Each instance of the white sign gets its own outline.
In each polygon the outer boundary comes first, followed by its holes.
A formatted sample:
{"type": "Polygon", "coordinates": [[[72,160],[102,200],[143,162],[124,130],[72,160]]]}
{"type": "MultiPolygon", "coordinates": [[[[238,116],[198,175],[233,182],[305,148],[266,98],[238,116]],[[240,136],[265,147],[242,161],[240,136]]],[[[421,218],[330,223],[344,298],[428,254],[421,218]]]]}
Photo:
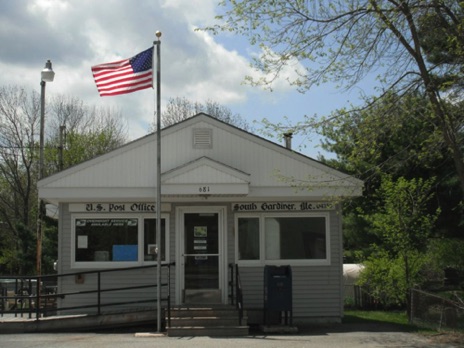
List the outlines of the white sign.
{"type": "Polygon", "coordinates": [[[79,235],[78,238],[78,249],[87,249],[88,247],[88,236],[86,235],[79,235]]]}
{"type": "Polygon", "coordinates": [[[238,212],[246,212],[285,211],[295,211],[297,212],[323,210],[331,210],[335,209],[335,204],[328,202],[254,202],[250,203],[233,203],[232,206],[233,211],[238,212]]]}
{"type": "MultiPolygon", "coordinates": [[[[131,213],[156,212],[156,203],[144,202],[120,203],[112,202],[114,203],[82,203],[70,204],[69,207],[70,212],[80,212],[103,213],[131,213]]],[[[162,203],[161,207],[161,211],[170,211],[172,206],[168,203],[162,203]]]]}

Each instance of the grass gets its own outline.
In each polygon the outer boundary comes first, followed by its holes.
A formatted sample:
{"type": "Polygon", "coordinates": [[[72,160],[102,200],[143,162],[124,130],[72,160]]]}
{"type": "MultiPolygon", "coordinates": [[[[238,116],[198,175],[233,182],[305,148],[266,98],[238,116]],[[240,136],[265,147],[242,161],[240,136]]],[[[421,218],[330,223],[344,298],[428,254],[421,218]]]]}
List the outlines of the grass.
{"type": "Polygon", "coordinates": [[[373,311],[351,310],[344,310],[345,316],[344,321],[347,320],[347,322],[363,322],[367,321],[378,322],[382,322],[394,324],[406,325],[408,324],[408,320],[406,312],[400,311],[373,311]]]}
{"type": "Polygon", "coordinates": [[[344,313],[343,323],[364,323],[383,324],[394,325],[399,329],[403,331],[410,332],[417,332],[425,334],[434,334],[437,332],[428,328],[416,326],[409,323],[407,315],[405,311],[373,311],[351,310],[345,310],[344,313]]]}
{"type": "Polygon", "coordinates": [[[351,310],[345,309],[344,314],[343,323],[364,324],[390,325],[399,331],[415,333],[429,338],[432,344],[444,344],[463,347],[464,337],[464,331],[437,331],[426,327],[409,324],[407,315],[405,311],[373,311],[351,310]]]}

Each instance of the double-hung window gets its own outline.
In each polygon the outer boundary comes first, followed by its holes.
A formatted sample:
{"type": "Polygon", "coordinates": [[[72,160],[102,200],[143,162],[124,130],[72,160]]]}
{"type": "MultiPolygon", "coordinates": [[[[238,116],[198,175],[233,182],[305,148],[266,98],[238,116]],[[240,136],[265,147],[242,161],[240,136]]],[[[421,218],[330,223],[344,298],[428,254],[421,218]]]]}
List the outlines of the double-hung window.
{"type": "Polygon", "coordinates": [[[252,215],[240,214],[236,216],[236,238],[237,252],[236,256],[237,262],[243,265],[274,264],[303,264],[326,265],[330,263],[329,213],[317,213],[293,215],[276,213],[262,213],[252,215]]]}

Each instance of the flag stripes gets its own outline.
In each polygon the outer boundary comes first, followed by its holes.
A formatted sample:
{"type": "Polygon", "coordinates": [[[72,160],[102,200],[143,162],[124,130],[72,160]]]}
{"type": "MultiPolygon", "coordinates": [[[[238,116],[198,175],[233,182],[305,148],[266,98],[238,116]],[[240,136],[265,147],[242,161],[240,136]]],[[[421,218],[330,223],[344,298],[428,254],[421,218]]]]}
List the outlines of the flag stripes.
{"type": "Polygon", "coordinates": [[[110,96],[134,92],[140,90],[153,87],[153,72],[152,68],[153,50],[153,46],[131,58],[109,63],[99,64],[91,68],[97,88],[101,96],[110,96]]]}

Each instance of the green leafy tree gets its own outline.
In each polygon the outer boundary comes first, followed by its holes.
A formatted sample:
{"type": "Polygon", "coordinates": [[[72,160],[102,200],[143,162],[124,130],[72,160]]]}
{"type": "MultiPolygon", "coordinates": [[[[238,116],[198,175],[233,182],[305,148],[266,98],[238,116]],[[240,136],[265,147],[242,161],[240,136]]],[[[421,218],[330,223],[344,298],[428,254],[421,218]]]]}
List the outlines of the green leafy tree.
{"type": "MultiPolygon", "coordinates": [[[[106,129],[108,130],[89,131],[85,133],[67,132],[66,139],[65,148],[63,152],[63,164],[64,168],[80,163],[106,153],[122,145],[123,144],[120,139],[114,138],[111,129],[106,129]]],[[[55,172],[59,169],[58,154],[59,150],[58,146],[49,145],[51,149],[48,153],[49,157],[49,168],[55,172]]]]}
{"type": "Polygon", "coordinates": [[[52,274],[55,272],[54,268],[54,264],[57,260],[58,250],[58,223],[56,218],[45,217],[45,227],[43,242],[42,267],[42,274],[52,274]]]}
{"type": "MultiPolygon", "coordinates": [[[[427,212],[432,213],[440,206],[441,212],[434,229],[434,236],[439,238],[463,236],[463,217],[459,204],[461,199],[458,180],[453,169],[453,164],[432,121],[433,113],[429,107],[426,98],[419,93],[411,93],[400,98],[396,93],[388,93],[370,108],[349,114],[339,111],[336,123],[322,127],[321,132],[325,137],[323,148],[337,154],[337,159],[326,161],[330,165],[360,178],[365,182],[364,196],[344,203],[344,246],[346,262],[354,263],[363,261],[374,252],[373,244],[382,245],[383,241],[373,233],[366,216],[375,213],[383,203],[381,195],[377,193],[384,175],[390,175],[393,180],[402,177],[409,179],[437,177],[434,187],[435,198],[427,205],[427,212]]],[[[458,111],[462,106],[456,105],[458,111]]]]}
{"type": "Polygon", "coordinates": [[[374,99],[367,102],[372,105],[364,110],[348,113],[345,109],[333,111],[334,122],[320,125],[320,133],[326,138],[323,142],[323,148],[337,154],[337,162],[350,172],[369,182],[376,182],[379,175],[383,173],[399,176],[413,177],[420,173],[414,169],[419,167],[423,170],[433,168],[437,162],[445,160],[446,156],[440,131],[435,127],[433,112],[424,95],[416,92],[401,96],[393,92],[385,94],[381,99],[374,99]]]}
{"type": "Polygon", "coordinates": [[[365,266],[357,283],[368,289],[370,295],[377,299],[380,305],[385,308],[403,308],[405,304],[409,301],[408,296],[410,286],[409,282],[416,284],[420,284],[427,280],[424,276],[424,268],[428,268],[427,256],[412,249],[408,255],[409,261],[409,269],[410,277],[408,282],[405,273],[404,260],[400,257],[392,256],[387,250],[377,249],[369,258],[364,261],[363,266],[365,266]]]}
{"type": "MultiPolygon", "coordinates": [[[[347,88],[355,85],[369,74],[377,72],[382,93],[393,90],[400,96],[414,90],[421,91],[426,97],[433,116],[432,120],[451,159],[458,179],[461,198],[464,198],[464,161],[461,131],[463,114],[450,112],[442,96],[442,86],[436,83],[437,76],[453,75],[458,68],[456,64],[437,64],[430,61],[424,48],[425,42],[421,40],[424,18],[432,14],[447,23],[456,23],[456,28],[460,28],[463,9],[461,1],[441,0],[332,0],[298,1],[275,0],[271,1],[255,0],[222,0],[224,13],[218,17],[219,24],[204,29],[213,33],[228,32],[246,36],[252,44],[259,46],[261,53],[253,62],[254,66],[262,72],[264,77],[257,79],[247,78],[253,84],[272,86],[272,81],[286,68],[295,68],[295,77],[289,82],[302,91],[306,91],[313,85],[330,81],[347,88]]],[[[295,130],[302,131],[313,128],[320,120],[310,117],[305,121],[291,127],[295,130]]],[[[462,42],[462,30],[448,30],[447,40],[462,42]]],[[[327,119],[323,122],[329,122],[334,119],[327,119]]]]}
{"type": "MultiPolygon", "coordinates": [[[[435,263],[441,270],[450,269],[456,270],[464,278],[464,240],[456,238],[437,238],[430,241],[427,257],[435,263]]],[[[464,280],[461,278],[461,287],[464,287],[464,280]]]]}
{"type": "Polygon", "coordinates": [[[461,2],[454,12],[444,12],[446,8],[441,8],[437,6],[435,11],[426,11],[419,20],[419,34],[421,47],[425,53],[427,61],[436,66],[435,71],[432,76],[435,84],[444,90],[449,90],[458,92],[456,88],[461,88],[464,82],[463,78],[464,66],[464,37],[463,33],[464,23],[463,3],[461,2]]]}
{"type": "Polygon", "coordinates": [[[423,180],[425,179],[413,179],[409,180],[402,178],[393,181],[390,177],[385,176],[382,181],[380,188],[377,194],[383,202],[383,205],[378,207],[378,211],[370,216],[369,218],[375,231],[380,234],[391,251],[397,255],[401,255],[406,261],[408,251],[413,250],[424,251],[427,245],[427,242],[437,217],[440,213],[439,209],[435,214],[428,214],[427,210],[427,206],[433,197],[433,184],[436,179],[423,180]]]}
{"type": "Polygon", "coordinates": [[[3,269],[2,272],[9,274],[30,274],[35,267],[36,258],[35,257],[36,243],[35,232],[20,223],[15,226],[15,236],[6,242],[0,251],[0,265],[3,269]]]}
{"type": "MultiPolygon", "coordinates": [[[[401,272],[396,272],[404,280],[395,279],[399,285],[403,280],[405,285],[397,289],[404,291],[398,298],[405,299],[409,309],[409,298],[407,290],[419,284],[419,272],[427,247],[431,233],[437,218],[440,213],[439,209],[433,213],[428,213],[427,207],[433,196],[433,184],[435,179],[408,179],[400,178],[394,181],[388,176],[384,176],[377,194],[381,203],[377,208],[377,212],[366,217],[374,231],[383,241],[383,258],[388,257],[393,263],[398,262],[401,266],[401,272]]],[[[377,287],[383,284],[373,282],[377,287]]],[[[371,265],[377,265],[371,261],[371,265]]]]}

